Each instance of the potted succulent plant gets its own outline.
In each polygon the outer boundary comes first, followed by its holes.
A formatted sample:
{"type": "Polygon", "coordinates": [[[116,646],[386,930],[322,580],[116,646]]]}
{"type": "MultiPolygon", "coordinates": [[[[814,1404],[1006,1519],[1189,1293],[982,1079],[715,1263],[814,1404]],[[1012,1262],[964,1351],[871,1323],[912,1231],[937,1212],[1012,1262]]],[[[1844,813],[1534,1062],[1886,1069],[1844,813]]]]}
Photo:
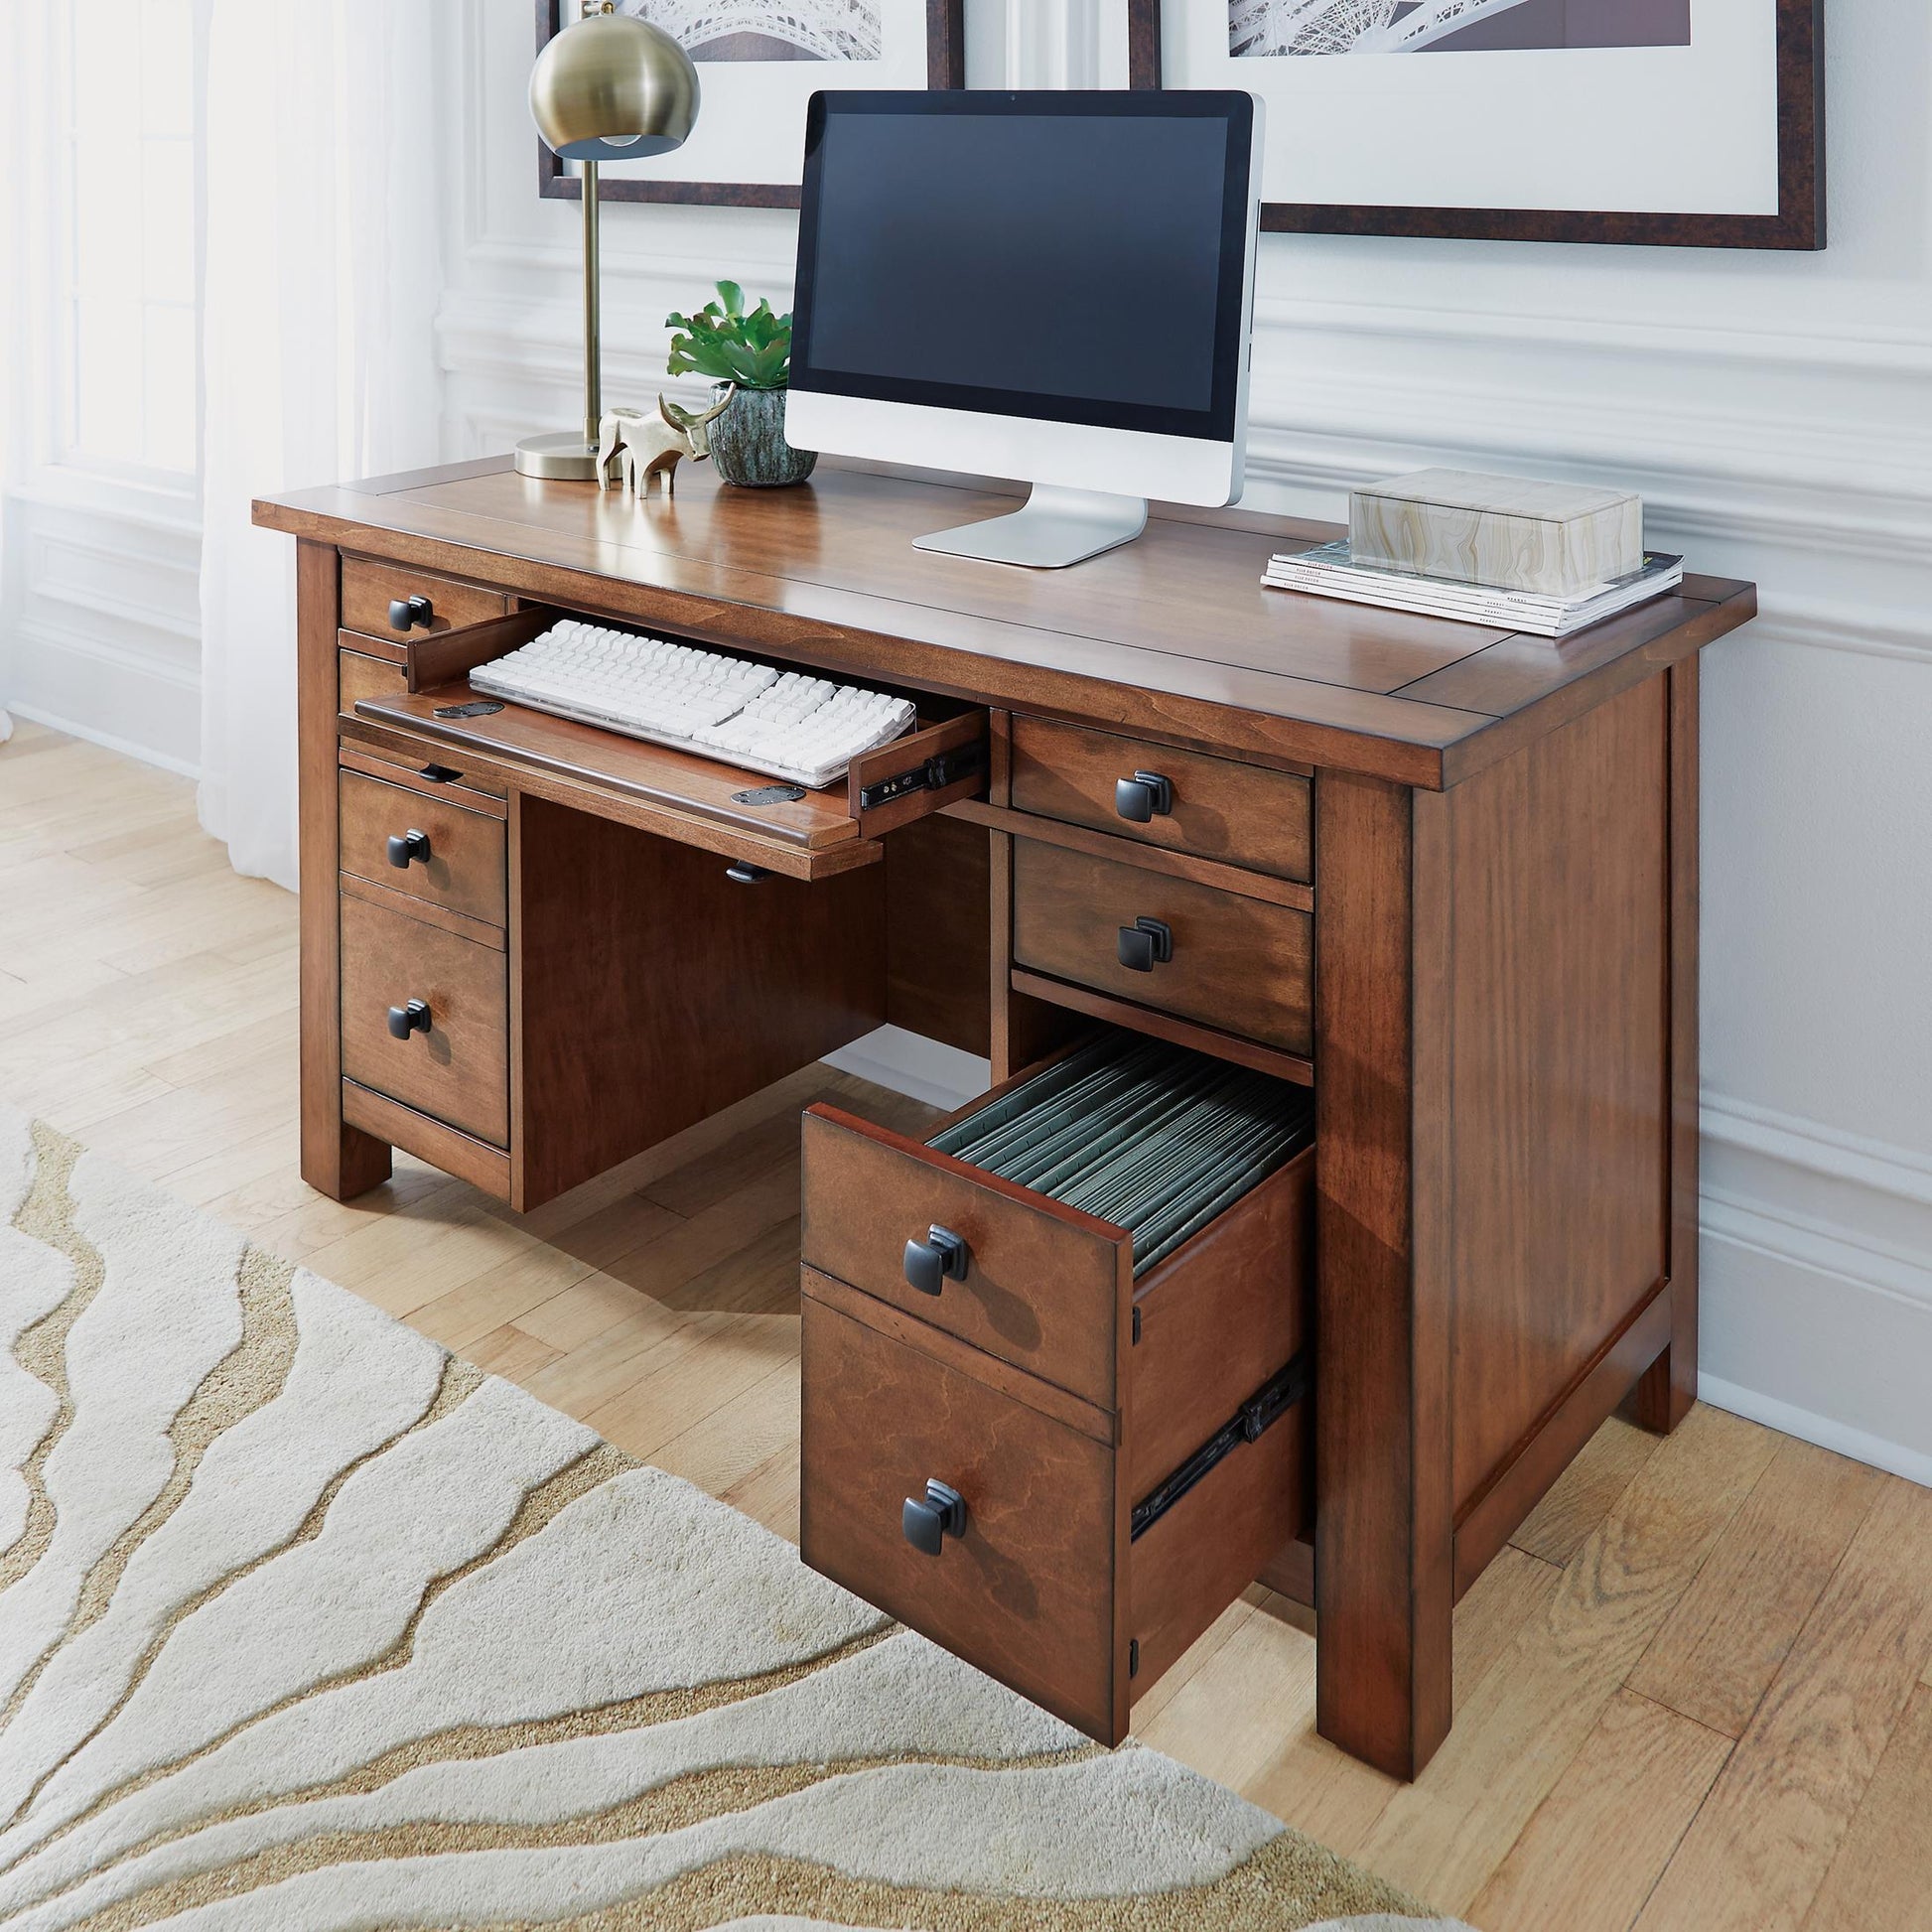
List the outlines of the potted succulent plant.
{"type": "Polygon", "coordinates": [[[775,315],[764,298],[748,314],[742,289],[734,282],[717,283],[718,298],[693,315],[670,314],[666,322],[674,330],[667,369],[673,375],[696,371],[716,378],[715,398],[730,390],[729,406],[710,426],[708,446],[719,475],[728,483],[760,487],[803,482],[815,465],[817,453],[794,450],[785,440],[784,430],[791,337],[791,315],[775,315]]]}

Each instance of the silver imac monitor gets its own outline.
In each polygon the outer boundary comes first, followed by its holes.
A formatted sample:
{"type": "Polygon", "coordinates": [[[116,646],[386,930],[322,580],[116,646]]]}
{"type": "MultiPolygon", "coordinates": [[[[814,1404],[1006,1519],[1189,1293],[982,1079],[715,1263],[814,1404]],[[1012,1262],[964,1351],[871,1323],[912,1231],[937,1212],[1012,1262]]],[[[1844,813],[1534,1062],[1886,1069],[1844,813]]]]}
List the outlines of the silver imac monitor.
{"type": "Polygon", "coordinates": [[[1242,489],[1262,115],[1255,97],[1240,91],[922,92],[824,91],[810,100],[802,185],[787,437],[799,448],[1027,481],[1033,493],[1019,511],[919,539],[922,548],[1034,567],[1066,566],[1141,534],[1149,496],[1208,506],[1232,502],[1242,489]]]}

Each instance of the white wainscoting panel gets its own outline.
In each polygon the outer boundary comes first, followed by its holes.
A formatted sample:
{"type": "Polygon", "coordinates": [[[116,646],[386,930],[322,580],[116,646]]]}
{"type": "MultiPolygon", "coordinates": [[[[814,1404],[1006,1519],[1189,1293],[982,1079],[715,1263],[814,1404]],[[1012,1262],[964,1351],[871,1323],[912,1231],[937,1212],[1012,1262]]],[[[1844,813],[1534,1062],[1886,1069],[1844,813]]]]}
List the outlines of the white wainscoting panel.
{"type": "Polygon", "coordinates": [[[192,498],[174,491],[73,484],[44,471],[35,484],[7,492],[8,575],[0,617],[10,637],[4,700],[19,715],[192,776],[199,770],[200,716],[199,528],[192,498]]]}
{"type": "MultiPolygon", "coordinates": [[[[1693,568],[1759,582],[1764,617],[1704,654],[1705,1392],[1710,1399],[1925,1481],[1932,1470],[1932,1040],[1924,967],[1932,949],[1932,179],[1898,129],[1923,129],[1932,10],[1881,0],[1832,11],[1832,247],[1818,256],[1282,235],[1262,241],[1248,502],[1337,516],[1352,483],[1435,462],[1591,480],[1641,490],[1652,547],[1684,550],[1693,568]]],[[[576,207],[539,201],[524,91],[531,49],[526,11],[454,0],[453,63],[467,77],[449,140],[448,292],[439,324],[449,455],[471,456],[572,418],[578,386],[576,207]]],[[[606,393],[640,403],[664,387],[665,318],[727,274],[780,304],[788,298],[795,220],[783,212],[609,207],[605,216],[606,393]]],[[[1125,9],[1108,0],[968,0],[969,76],[975,85],[1120,84],[1125,9]]]]}

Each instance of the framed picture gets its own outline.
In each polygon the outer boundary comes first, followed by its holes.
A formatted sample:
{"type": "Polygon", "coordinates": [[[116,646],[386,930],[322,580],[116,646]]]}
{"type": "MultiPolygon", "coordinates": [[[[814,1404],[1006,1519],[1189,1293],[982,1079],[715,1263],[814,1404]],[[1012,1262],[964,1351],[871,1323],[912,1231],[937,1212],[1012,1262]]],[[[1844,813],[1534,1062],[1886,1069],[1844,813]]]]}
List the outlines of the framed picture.
{"type": "MultiPolygon", "coordinates": [[[[964,86],[963,0],[618,0],[618,11],[648,20],[676,38],[698,66],[703,96],[697,125],[683,148],[655,160],[602,165],[600,200],[796,208],[802,156],[805,104],[821,88],[956,88],[964,86]]],[[[539,189],[546,198],[581,199],[581,180],[539,142],[539,189]]],[[[537,49],[580,13],[581,0],[536,0],[537,49]]]]}
{"type": "Polygon", "coordinates": [[[1261,224],[1265,230],[1809,250],[1825,246],[1823,0],[1128,0],[1130,76],[1135,87],[1242,87],[1264,98],[1268,121],[1261,224]]]}

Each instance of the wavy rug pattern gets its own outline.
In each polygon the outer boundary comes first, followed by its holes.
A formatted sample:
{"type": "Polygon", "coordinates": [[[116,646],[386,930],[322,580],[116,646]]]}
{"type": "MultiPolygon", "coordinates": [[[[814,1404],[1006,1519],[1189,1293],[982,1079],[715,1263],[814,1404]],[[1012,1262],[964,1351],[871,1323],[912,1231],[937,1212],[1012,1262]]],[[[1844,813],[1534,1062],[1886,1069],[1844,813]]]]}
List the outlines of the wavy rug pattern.
{"type": "Polygon", "coordinates": [[[167,1926],[344,1932],[349,1928],[928,1927],[944,1932],[1044,1928],[1420,1928],[1413,1902],[1214,1784],[1144,1747],[1107,1752],[805,1569],[789,1545],[682,1480],[633,1462],[564,1416],[20,1115],[0,1107],[0,1925],[19,1932],[167,1926]]]}

